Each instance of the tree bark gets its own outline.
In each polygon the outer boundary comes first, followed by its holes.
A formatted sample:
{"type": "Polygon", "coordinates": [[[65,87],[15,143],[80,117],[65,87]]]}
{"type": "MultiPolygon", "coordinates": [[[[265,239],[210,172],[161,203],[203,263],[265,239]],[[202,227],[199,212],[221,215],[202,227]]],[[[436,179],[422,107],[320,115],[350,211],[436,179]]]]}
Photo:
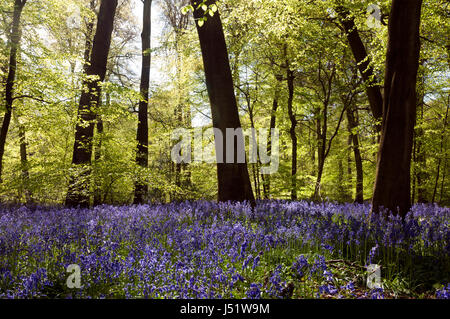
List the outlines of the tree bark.
{"type": "MultiPolygon", "coordinates": [[[[279,104],[278,100],[279,100],[280,91],[279,87],[280,83],[282,80],[282,76],[280,75],[276,75],[276,79],[277,81],[275,89],[275,92],[272,105],[270,121],[270,128],[267,145],[267,155],[271,157],[272,149],[272,143],[271,145],[272,137],[272,129],[276,129],[276,114],[279,104]]],[[[270,175],[266,175],[263,184],[263,190],[265,199],[268,199],[270,196],[270,175]]]]}
{"type": "Polygon", "coordinates": [[[389,21],[389,37],[386,61],[385,90],[381,139],[377,164],[377,170],[372,203],[372,212],[379,213],[382,206],[395,214],[406,215],[411,207],[411,192],[410,173],[413,136],[416,117],[416,81],[419,62],[420,46],[419,34],[422,0],[393,0],[389,21]]]}
{"type": "MultiPolygon", "coordinates": [[[[139,103],[138,123],[137,132],[137,144],[136,163],[145,170],[148,166],[148,111],[149,89],[150,81],[151,51],[151,8],[152,0],[144,0],[143,17],[142,46],[142,64],[140,89],[141,99],[139,103]]],[[[142,204],[148,195],[148,184],[140,178],[138,178],[135,184],[134,204],[142,204]]]]}
{"type": "MultiPolygon", "coordinates": [[[[213,123],[213,127],[219,129],[225,138],[226,128],[236,129],[241,127],[237,105],[234,90],[227,49],[219,12],[215,12],[213,17],[208,16],[206,22],[201,26],[196,22],[201,48],[207,88],[210,100],[213,123]]],[[[238,152],[245,152],[245,149],[238,149],[237,138],[234,138],[234,150],[235,158],[234,163],[217,162],[218,186],[218,201],[250,201],[251,205],[255,205],[255,200],[250,181],[247,165],[246,163],[237,163],[236,157],[238,152]]],[[[202,18],[206,14],[201,8],[197,8],[199,3],[195,0],[191,0],[191,3],[194,7],[194,18],[197,20],[202,18]]],[[[223,158],[226,159],[226,138],[221,144],[216,137],[215,142],[217,146],[223,146],[223,158]]],[[[206,1],[207,5],[215,4],[216,0],[206,1]]]]}
{"type": "Polygon", "coordinates": [[[32,203],[32,194],[29,187],[29,175],[27,149],[26,136],[25,129],[24,125],[20,123],[18,116],[13,111],[13,115],[15,123],[18,127],[18,132],[20,148],[20,157],[22,176],[22,185],[25,196],[26,203],[32,203]]]}
{"type": "Polygon", "coordinates": [[[326,103],[324,104],[323,119],[323,126],[320,118],[320,109],[318,112],[316,121],[317,139],[317,158],[318,160],[317,175],[314,194],[313,195],[314,200],[320,200],[321,178],[322,178],[325,159],[326,142],[327,134],[327,128],[328,128],[327,124],[328,110],[327,112],[328,104],[326,103]]]}
{"type": "Polygon", "coordinates": [[[298,142],[296,132],[297,122],[296,117],[293,111],[294,84],[294,72],[289,68],[289,64],[287,62],[287,74],[288,96],[287,106],[288,108],[288,113],[290,121],[290,135],[292,143],[292,152],[291,175],[291,200],[297,200],[297,159],[298,155],[297,154],[298,142]]]}
{"type": "Polygon", "coordinates": [[[440,155],[438,161],[436,177],[434,185],[433,193],[432,198],[432,202],[435,202],[436,195],[437,191],[438,183],[440,172],[442,160],[442,156],[445,156],[444,149],[444,143],[446,127],[447,127],[448,114],[450,106],[447,106],[446,111],[446,113],[444,119],[443,128],[441,136],[440,147],[440,155]]]}
{"type": "MultiPolygon", "coordinates": [[[[83,66],[84,74],[87,74],[89,65],[90,65],[90,56],[92,48],[93,35],[94,27],[94,19],[91,19],[87,22],[86,27],[85,39],[84,58],[84,62],[83,66]]],[[[91,0],[89,9],[93,12],[95,12],[96,2],[96,0],[91,0]]]]}
{"type": "Polygon", "coordinates": [[[355,161],[356,175],[356,185],[355,202],[359,203],[363,203],[364,200],[363,195],[363,170],[362,159],[360,151],[358,134],[354,134],[353,130],[359,126],[357,116],[355,116],[354,112],[358,112],[354,109],[348,107],[347,111],[347,117],[349,128],[351,140],[353,145],[353,149],[355,161]]]}
{"type": "Polygon", "coordinates": [[[13,18],[9,41],[10,52],[9,57],[9,68],[5,88],[5,107],[6,109],[0,133],[0,184],[2,181],[3,159],[6,141],[7,136],[12,115],[12,110],[14,98],[13,99],[14,91],[14,85],[16,77],[17,61],[17,53],[20,45],[21,37],[20,25],[22,12],[27,0],[15,0],[14,5],[13,18]]]}
{"type": "Polygon", "coordinates": [[[97,27],[93,43],[90,62],[86,73],[87,77],[83,82],[84,89],[81,94],[78,112],[78,119],[75,134],[75,139],[72,163],[74,167],[74,171],[70,176],[68,192],[66,198],[66,206],[75,206],[79,205],[83,207],[89,206],[90,198],[90,184],[92,149],[92,144],[96,115],[96,109],[98,105],[100,93],[100,83],[104,80],[106,72],[107,60],[111,42],[114,18],[118,2],[117,0],[102,0],[98,17],[97,27]]]}
{"type": "MultiPolygon", "coordinates": [[[[323,93],[323,109],[316,109],[316,124],[317,144],[318,166],[316,183],[313,198],[315,200],[321,200],[320,190],[321,192],[321,181],[323,173],[325,160],[331,148],[332,141],[337,134],[339,128],[342,120],[342,113],[333,136],[328,142],[328,147],[327,144],[328,122],[328,110],[331,98],[333,80],[335,76],[336,72],[335,66],[334,65],[331,74],[327,73],[325,68],[322,67],[321,61],[319,64],[318,79],[321,85],[323,93]],[[322,79],[322,71],[325,75],[326,79],[322,79]]],[[[346,106],[344,106],[345,111],[346,106]]]]}
{"type": "MultiPolygon", "coordinates": [[[[357,64],[362,77],[366,85],[366,91],[372,113],[376,120],[381,120],[383,107],[383,99],[381,91],[381,87],[377,84],[378,82],[375,77],[373,68],[371,66],[371,59],[367,52],[363,42],[360,36],[353,17],[351,16],[349,11],[342,7],[337,7],[336,11],[337,11],[342,25],[344,29],[352,52],[357,64]]],[[[380,131],[381,127],[377,125],[377,130],[380,131]]]]}
{"type": "MultiPolygon", "coordinates": [[[[420,107],[418,111],[420,118],[420,126],[415,129],[414,140],[415,151],[414,156],[415,154],[414,176],[417,181],[417,201],[420,203],[427,203],[426,183],[429,178],[428,173],[426,167],[426,153],[424,149],[424,145],[423,141],[424,135],[424,131],[421,125],[423,124],[424,116],[423,112],[424,104],[424,98],[425,94],[424,89],[424,75],[422,75],[420,81],[419,87],[417,89],[418,97],[417,101],[419,106],[420,107]]],[[[412,198],[412,202],[414,201],[415,197],[413,194],[412,198]]],[[[421,61],[422,66],[425,61],[421,61]]],[[[413,187],[415,186],[413,183],[413,187]]]]}
{"type": "MultiPolygon", "coordinates": [[[[100,165],[102,150],[101,151],[102,145],[102,136],[104,131],[104,127],[102,118],[101,114],[97,114],[97,121],[96,126],[98,138],[97,144],[95,145],[94,158],[95,167],[98,169],[100,165]]],[[[96,177],[94,181],[94,192],[93,205],[96,206],[101,204],[102,202],[102,188],[100,184],[100,180],[98,172],[95,173],[96,177]]]]}

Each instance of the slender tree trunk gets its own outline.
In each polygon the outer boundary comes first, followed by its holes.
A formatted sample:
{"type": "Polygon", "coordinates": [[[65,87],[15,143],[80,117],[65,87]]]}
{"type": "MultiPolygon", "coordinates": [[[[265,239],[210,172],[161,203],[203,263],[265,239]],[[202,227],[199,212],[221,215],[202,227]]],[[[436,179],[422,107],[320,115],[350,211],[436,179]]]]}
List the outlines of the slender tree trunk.
{"type": "MultiPolygon", "coordinates": [[[[254,183],[255,186],[256,196],[257,199],[261,199],[260,178],[259,179],[260,172],[259,174],[260,168],[260,159],[259,150],[260,149],[256,148],[256,163],[252,163],[252,167],[254,183]]],[[[251,105],[250,95],[249,91],[247,97],[247,101],[249,113],[250,127],[255,130],[253,108],[251,105]]]]}
{"type": "MultiPolygon", "coordinates": [[[[328,121],[328,102],[324,103],[324,108],[322,116],[323,118],[323,126],[321,123],[321,119],[319,115],[316,121],[316,126],[318,141],[317,150],[318,166],[316,183],[314,192],[313,197],[314,200],[320,200],[321,181],[323,173],[324,166],[326,154],[327,139],[328,121]]],[[[320,116],[320,109],[319,114],[320,116]]]]}
{"type": "Polygon", "coordinates": [[[343,200],[345,203],[346,199],[346,193],[345,183],[343,183],[345,177],[343,161],[341,157],[339,157],[338,160],[338,182],[337,187],[339,199],[340,200],[345,199],[343,200]]]}
{"type": "Polygon", "coordinates": [[[13,116],[15,120],[15,124],[18,126],[18,130],[20,149],[20,157],[22,176],[22,182],[23,188],[25,195],[26,202],[29,203],[32,201],[32,194],[29,188],[29,174],[27,152],[27,148],[25,128],[23,124],[21,124],[16,114],[15,115],[13,111],[13,116]]]}
{"type": "MultiPolygon", "coordinates": [[[[344,114],[342,112],[334,134],[327,143],[328,125],[328,110],[331,98],[333,81],[336,70],[334,65],[331,74],[327,74],[326,70],[322,67],[322,63],[320,61],[319,65],[318,78],[322,86],[323,94],[323,110],[317,109],[315,114],[316,118],[316,127],[318,143],[317,147],[318,155],[318,166],[317,177],[313,199],[316,200],[321,200],[321,181],[323,173],[325,161],[331,148],[332,141],[337,134],[344,114]],[[326,79],[322,78],[322,70],[325,75],[326,79]]],[[[347,106],[345,104],[343,112],[344,112],[347,106]]]]}
{"type": "MultiPolygon", "coordinates": [[[[279,85],[282,80],[282,76],[277,74],[276,78],[277,80],[273,102],[271,111],[270,124],[270,129],[268,138],[267,151],[267,155],[271,157],[272,147],[271,141],[272,139],[272,129],[276,129],[276,114],[279,104],[278,102],[280,93],[279,85]]],[[[270,175],[267,175],[264,180],[263,188],[264,190],[264,196],[267,200],[270,196],[270,175]]]]}
{"type": "Polygon", "coordinates": [[[372,206],[373,212],[379,212],[381,207],[388,209],[394,214],[398,212],[401,216],[405,216],[411,207],[411,197],[410,172],[413,137],[416,115],[416,81],[419,62],[420,46],[419,34],[422,0],[393,0],[389,21],[389,37],[386,61],[385,90],[381,141],[377,163],[377,169],[372,206]]]}
{"type": "MultiPolygon", "coordinates": [[[[175,37],[176,71],[176,78],[177,100],[177,105],[175,111],[175,115],[177,122],[177,126],[183,125],[183,104],[181,98],[182,98],[181,77],[181,65],[179,47],[179,35],[177,31],[175,33],[175,37]]],[[[175,172],[175,182],[176,186],[181,187],[182,185],[182,177],[183,163],[176,163],[175,172]]]]}
{"type": "MultiPolygon", "coordinates": [[[[95,146],[95,153],[94,158],[95,166],[98,170],[99,168],[100,166],[102,150],[101,151],[102,145],[102,136],[104,131],[104,127],[102,117],[100,114],[97,114],[97,121],[96,125],[98,140],[96,145],[95,146]]],[[[96,178],[94,184],[94,199],[93,205],[96,206],[102,204],[102,193],[101,180],[99,177],[98,171],[97,170],[96,174],[96,178]]]]}
{"type": "Polygon", "coordinates": [[[90,184],[92,149],[92,144],[96,115],[96,109],[98,105],[100,93],[100,82],[104,81],[113,28],[114,17],[118,2],[117,0],[102,0],[99,13],[96,32],[93,43],[90,62],[86,73],[87,77],[84,81],[83,86],[88,90],[83,90],[80,99],[78,114],[72,163],[74,168],[69,181],[69,186],[66,201],[66,206],[75,206],[79,205],[84,207],[89,206],[90,196],[90,184]]]}
{"type": "Polygon", "coordinates": [[[447,158],[444,158],[444,168],[442,176],[441,187],[439,200],[439,204],[442,204],[442,200],[444,192],[445,185],[444,181],[445,183],[447,176],[447,158]]]}
{"type": "MultiPolygon", "coordinates": [[[[206,22],[201,26],[196,22],[201,48],[207,87],[211,106],[211,110],[214,128],[218,128],[225,136],[226,128],[234,129],[241,128],[238,110],[234,90],[226,44],[219,12],[215,12],[213,17],[208,16],[206,22]]],[[[223,153],[224,163],[217,163],[218,185],[218,201],[241,201],[248,200],[252,205],[256,205],[250,181],[247,165],[246,163],[237,163],[237,156],[238,152],[245,152],[245,149],[238,148],[237,138],[234,139],[234,149],[235,159],[233,163],[226,163],[227,145],[224,137],[223,144],[216,138],[216,147],[223,147],[223,153]]],[[[191,0],[191,4],[195,7],[194,16],[195,20],[203,18],[205,13],[201,8],[197,9],[198,4],[196,0],[191,0]]],[[[206,1],[207,5],[215,4],[216,0],[206,1]]]]}
{"type": "Polygon", "coordinates": [[[358,111],[354,110],[356,109],[348,108],[346,112],[347,112],[347,116],[349,127],[350,135],[352,142],[355,161],[356,175],[356,185],[355,202],[359,203],[363,203],[364,200],[363,195],[363,170],[362,159],[360,151],[359,140],[358,135],[352,131],[359,126],[357,118],[354,113],[358,111]]]}
{"type": "Polygon", "coordinates": [[[347,188],[350,190],[346,201],[349,202],[352,200],[353,196],[353,176],[352,171],[353,173],[352,166],[353,166],[352,159],[352,154],[353,144],[352,135],[348,124],[349,137],[348,135],[347,142],[347,153],[346,151],[347,159],[347,179],[348,185],[350,185],[351,186],[347,188]]]}
{"type": "MultiPolygon", "coordinates": [[[[140,89],[141,99],[139,103],[138,125],[137,132],[137,144],[136,163],[141,167],[145,169],[148,167],[148,110],[149,90],[150,76],[151,54],[151,8],[152,0],[144,0],[143,17],[142,48],[142,64],[140,89]]],[[[148,186],[146,181],[144,181],[140,178],[138,178],[135,184],[134,204],[138,204],[143,203],[148,194],[148,186]]]]}
{"type": "Polygon", "coordinates": [[[436,195],[437,191],[438,183],[440,172],[442,160],[442,156],[444,148],[444,143],[446,127],[447,127],[448,114],[450,106],[447,106],[446,111],[446,113],[444,119],[443,128],[441,136],[440,147],[440,156],[438,160],[437,171],[434,186],[432,198],[432,202],[435,202],[436,195]]]}
{"type": "MultiPolygon", "coordinates": [[[[421,125],[423,124],[424,117],[424,98],[425,94],[424,89],[424,75],[422,75],[420,79],[420,83],[417,89],[418,96],[419,116],[419,121],[420,126],[415,129],[414,140],[415,151],[414,155],[415,159],[415,165],[414,176],[417,181],[417,194],[418,196],[417,201],[420,203],[427,203],[426,187],[426,183],[429,178],[426,166],[426,154],[424,148],[423,140],[424,136],[424,131],[421,125]]],[[[422,60],[420,64],[423,65],[424,61],[422,60]]],[[[413,202],[415,197],[416,196],[412,196],[413,202]]],[[[413,187],[415,186],[413,182],[413,187]]]]}
{"type": "Polygon", "coordinates": [[[311,161],[312,165],[311,176],[315,176],[316,174],[316,146],[314,142],[311,143],[311,141],[318,140],[312,138],[311,133],[312,130],[309,130],[308,134],[309,136],[308,141],[309,139],[309,144],[310,148],[309,152],[311,155],[311,161]]]}
{"type": "MultiPolygon", "coordinates": [[[[373,115],[377,120],[381,120],[383,107],[383,99],[381,91],[381,87],[377,84],[377,79],[375,78],[374,71],[371,65],[371,58],[367,53],[366,49],[357,29],[354,19],[346,8],[341,7],[337,7],[336,10],[337,11],[342,25],[346,33],[347,39],[357,64],[362,77],[366,85],[366,90],[371,110],[373,115]]],[[[377,130],[380,131],[381,127],[377,125],[377,130]]]]}
{"type": "Polygon", "coordinates": [[[296,132],[297,122],[296,117],[293,111],[294,84],[294,72],[288,68],[287,71],[288,97],[288,104],[287,102],[288,109],[288,113],[290,121],[290,135],[292,143],[292,153],[291,176],[291,200],[297,200],[297,156],[298,158],[297,152],[298,144],[296,132]]]}
{"type": "Polygon", "coordinates": [[[10,50],[9,59],[9,67],[5,90],[5,109],[6,109],[0,133],[0,184],[2,181],[3,159],[6,141],[12,114],[14,87],[16,77],[17,59],[17,53],[20,45],[21,37],[20,25],[22,12],[27,0],[15,0],[14,5],[13,18],[10,36],[8,41],[10,50]]]}

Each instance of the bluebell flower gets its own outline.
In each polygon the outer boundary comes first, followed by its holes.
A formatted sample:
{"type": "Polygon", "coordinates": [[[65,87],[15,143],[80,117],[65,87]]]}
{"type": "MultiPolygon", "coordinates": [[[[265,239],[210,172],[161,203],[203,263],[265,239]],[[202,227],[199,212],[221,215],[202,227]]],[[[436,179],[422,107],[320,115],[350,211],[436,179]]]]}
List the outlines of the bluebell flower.
{"type": "Polygon", "coordinates": [[[249,299],[261,299],[261,289],[262,285],[260,284],[252,283],[249,288],[246,292],[246,297],[249,299]]]}
{"type": "Polygon", "coordinates": [[[436,293],[436,298],[439,299],[450,299],[450,283],[448,284],[442,288],[437,290],[436,293]]]}

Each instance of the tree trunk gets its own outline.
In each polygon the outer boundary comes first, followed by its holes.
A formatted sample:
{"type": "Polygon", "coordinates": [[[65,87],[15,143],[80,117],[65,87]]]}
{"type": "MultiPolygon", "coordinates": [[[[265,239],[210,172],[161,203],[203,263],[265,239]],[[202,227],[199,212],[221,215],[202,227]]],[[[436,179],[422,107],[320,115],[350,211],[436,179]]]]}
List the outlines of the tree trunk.
{"type": "Polygon", "coordinates": [[[313,200],[321,200],[321,181],[323,173],[325,160],[331,148],[332,142],[338,132],[345,110],[347,106],[345,104],[334,134],[329,140],[327,146],[328,120],[328,110],[331,99],[333,80],[336,74],[336,69],[334,65],[331,74],[328,74],[320,61],[319,63],[318,78],[321,84],[323,93],[323,109],[317,108],[315,112],[316,122],[317,143],[318,161],[318,166],[317,177],[314,194],[313,195],[313,200]],[[325,79],[321,76],[323,71],[325,79]]]}
{"type": "Polygon", "coordinates": [[[323,115],[320,117],[320,110],[317,111],[316,127],[317,133],[317,154],[318,164],[317,175],[314,194],[313,195],[313,200],[320,200],[321,196],[320,194],[321,190],[321,181],[323,173],[324,166],[326,154],[327,135],[328,125],[328,101],[324,105],[323,115]],[[321,121],[321,117],[323,117],[323,126],[321,121]]]}
{"type": "MultiPolygon", "coordinates": [[[[377,84],[377,81],[374,75],[374,71],[371,65],[371,59],[367,52],[363,42],[360,36],[353,17],[351,16],[349,11],[342,7],[337,7],[336,10],[339,15],[341,23],[346,33],[347,38],[354,57],[357,63],[358,68],[365,83],[367,95],[372,113],[376,120],[381,120],[383,107],[383,99],[381,91],[381,87],[377,84]]],[[[378,132],[382,128],[377,125],[378,132]]]]}
{"type": "MultiPolygon", "coordinates": [[[[152,0],[144,0],[143,17],[142,47],[142,64],[140,89],[141,99],[139,103],[138,125],[137,132],[137,144],[136,163],[145,170],[148,166],[148,108],[149,90],[150,78],[151,52],[151,8],[152,0]]],[[[134,204],[138,204],[143,203],[148,194],[148,186],[146,181],[138,178],[135,184],[134,204]]]]}
{"type": "Polygon", "coordinates": [[[447,177],[446,172],[447,174],[447,158],[444,158],[444,167],[442,176],[441,187],[439,200],[439,204],[442,205],[443,203],[442,204],[443,193],[444,195],[445,182],[447,177]]]}
{"type": "MultiPolygon", "coordinates": [[[[436,177],[434,185],[433,193],[432,198],[432,202],[435,202],[436,195],[441,166],[442,160],[442,156],[445,156],[444,149],[444,143],[446,127],[447,127],[448,114],[450,106],[448,105],[447,104],[446,113],[444,119],[443,128],[441,136],[440,146],[440,150],[439,154],[440,154],[438,161],[436,177]]],[[[445,175],[445,170],[444,173],[445,175]]]]}
{"type": "Polygon", "coordinates": [[[292,153],[291,176],[291,200],[297,200],[297,152],[298,144],[296,132],[297,122],[296,117],[293,111],[294,84],[294,72],[288,68],[287,71],[288,97],[288,104],[287,102],[288,109],[288,113],[290,121],[290,135],[292,143],[292,153]]]}
{"type": "MultiPolygon", "coordinates": [[[[415,147],[415,165],[414,176],[417,181],[417,201],[420,203],[427,203],[426,187],[426,183],[429,178],[428,173],[426,167],[426,154],[424,148],[423,140],[424,136],[424,131],[422,127],[424,118],[423,110],[424,106],[424,98],[425,94],[424,89],[424,76],[422,75],[418,89],[417,87],[418,97],[419,112],[420,120],[420,125],[415,131],[414,137],[415,147]]],[[[412,196],[412,200],[414,201],[415,196],[412,196]]],[[[423,60],[421,64],[425,63],[423,60]]]]}
{"type": "Polygon", "coordinates": [[[14,91],[14,85],[16,76],[17,60],[17,54],[20,44],[21,38],[20,25],[21,15],[27,0],[15,0],[12,25],[9,40],[10,53],[9,56],[9,67],[5,90],[5,109],[6,109],[0,133],[0,184],[2,181],[3,157],[5,148],[6,140],[11,120],[14,97],[13,99],[14,91]]]}
{"type": "MultiPolygon", "coordinates": [[[[260,177],[259,179],[260,171],[260,159],[259,150],[257,146],[256,151],[256,163],[252,163],[252,170],[254,182],[256,197],[258,200],[261,199],[260,182],[260,177]]],[[[248,90],[247,99],[248,111],[249,115],[250,125],[251,129],[256,130],[254,120],[253,108],[251,104],[250,93],[248,90]]],[[[255,137],[256,139],[256,134],[255,137]]]]}
{"type": "MultiPolygon", "coordinates": [[[[276,114],[278,107],[279,103],[278,103],[280,91],[279,89],[279,85],[282,80],[282,76],[281,75],[277,75],[276,77],[277,81],[275,89],[275,93],[272,106],[270,121],[270,129],[268,138],[267,151],[267,156],[271,156],[272,148],[271,139],[272,141],[272,129],[276,129],[276,114]]],[[[265,199],[268,199],[270,196],[270,175],[267,175],[264,180],[263,186],[265,199]]]]}
{"type": "MultiPolygon", "coordinates": [[[[225,137],[226,128],[236,129],[241,127],[237,105],[234,90],[227,49],[220,16],[216,11],[213,17],[208,16],[206,22],[201,26],[196,22],[201,47],[207,87],[211,106],[211,110],[213,122],[213,127],[219,129],[225,137]]],[[[245,149],[238,149],[237,138],[234,138],[234,149],[235,159],[233,163],[217,163],[218,185],[218,201],[241,201],[248,200],[252,205],[256,205],[250,181],[247,165],[246,163],[237,163],[237,152],[245,152],[245,149]]],[[[195,7],[194,16],[196,20],[203,18],[205,13],[201,8],[197,8],[198,4],[196,0],[191,0],[191,4],[195,7]]],[[[223,147],[223,158],[226,159],[226,139],[221,144],[216,137],[215,142],[217,147],[223,147]]],[[[216,0],[206,1],[207,5],[215,4],[216,0]]]]}
{"type": "Polygon", "coordinates": [[[18,131],[20,148],[20,157],[22,176],[22,183],[25,196],[26,203],[31,203],[32,199],[32,194],[29,188],[29,175],[27,149],[26,137],[25,128],[23,124],[21,124],[16,114],[13,111],[13,116],[15,120],[15,123],[18,127],[18,131]]]}
{"type": "Polygon", "coordinates": [[[394,213],[405,217],[411,206],[410,172],[413,137],[416,115],[416,80],[419,61],[420,47],[419,32],[422,0],[393,0],[389,21],[389,37],[386,61],[385,90],[381,139],[377,164],[377,169],[372,206],[373,212],[378,213],[382,206],[394,213]]]}
{"type": "Polygon", "coordinates": [[[352,142],[355,161],[356,175],[356,185],[355,202],[359,203],[363,203],[364,200],[363,195],[363,170],[362,159],[360,151],[358,134],[354,134],[353,130],[359,126],[357,116],[355,116],[354,112],[358,112],[354,109],[348,107],[347,111],[347,118],[349,127],[350,135],[352,142]]]}
{"type": "MultiPolygon", "coordinates": [[[[102,118],[100,114],[98,114],[97,117],[96,130],[97,128],[98,141],[96,146],[95,147],[95,153],[94,157],[95,167],[99,168],[100,164],[102,151],[101,152],[102,144],[102,136],[104,131],[104,127],[102,118]]],[[[100,184],[101,179],[99,177],[98,171],[96,174],[96,178],[94,182],[94,194],[93,205],[96,206],[102,204],[102,188],[100,184]]]]}
{"type": "MultiPolygon", "coordinates": [[[[91,19],[87,22],[86,27],[85,40],[84,57],[84,61],[83,68],[84,74],[87,74],[89,65],[90,65],[90,56],[92,48],[93,35],[94,27],[94,19],[91,19]]],[[[96,4],[96,0],[91,0],[89,9],[93,12],[95,12],[96,4]]]]}
{"type": "Polygon", "coordinates": [[[100,84],[105,78],[107,62],[113,28],[114,18],[118,0],[102,0],[99,13],[96,32],[93,43],[90,63],[87,69],[86,78],[83,82],[83,86],[88,90],[83,90],[80,99],[76,129],[72,163],[75,168],[70,177],[68,192],[66,198],[66,206],[75,206],[79,205],[84,207],[89,206],[90,196],[90,178],[91,170],[92,144],[96,115],[96,109],[98,105],[100,93],[100,84]]]}
{"type": "Polygon", "coordinates": [[[346,202],[350,202],[353,198],[353,192],[352,188],[353,182],[353,174],[352,165],[353,167],[352,159],[353,141],[352,136],[349,125],[347,126],[349,133],[347,140],[347,150],[346,154],[347,158],[347,174],[346,178],[348,183],[351,186],[345,190],[351,189],[350,190],[349,194],[348,194],[346,202]]]}

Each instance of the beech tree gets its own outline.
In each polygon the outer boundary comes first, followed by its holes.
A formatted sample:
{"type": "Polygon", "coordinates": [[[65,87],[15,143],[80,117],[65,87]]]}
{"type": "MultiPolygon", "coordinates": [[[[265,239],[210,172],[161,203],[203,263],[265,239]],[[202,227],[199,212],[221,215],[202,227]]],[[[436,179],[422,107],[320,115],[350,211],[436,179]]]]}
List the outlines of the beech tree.
{"type": "MultiPolygon", "coordinates": [[[[342,27],[346,35],[350,47],[361,75],[365,82],[367,95],[371,111],[376,120],[380,120],[382,116],[383,100],[381,89],[375,76],[373,68],[371,64],[371,59],[361,38],[357,27],[355,23],[354,18],[348,10],[342,6],[338,6],[336,10],[339,16],[342,27]]],[[[378,125],[377,130],[381,129],[378,125]]]]}
{"type": "Polygon", "coordinates": [[[92,151],[92,145],[96,116],[96,108],[98,105],[101,88],[100,86],[105,77],[108,56],[113,28],[114,18],[118,2],[117,0],[102,0],[99,11],[96,31],[93,42],[90,63],[86,70],[86,78],[83,83],[83,88],[79,103],[78,114],[78,119],[76,127],[72,162],[74,169],[70,178],[68,192],[66,198],[66,206],[88,206],[90,202],[89,187],[92,151]]]}
{"type": "Polygon", "coordinates": [[[4,153],[6,140],[10,124],[13,111],[14,93],[14,87],[16,78],[17,60],[17,56],[21,39],[20,25],[22,12],[27,0],[14,0],[14,6],[13,17],[11,29],[8,41],[10,51],[9,56],[8,74],[7,76],[5,88],[5,106],[6,110],[4,116],[0,133],[0,183],[2,180],[3,157],[4,153]]]}
{"type": "MultiPolygon", "coordinates": [[[[148,168],[148,104],[149,94],[150,73],[151,57],[151,10],[152,0],[143,0],[143,28],[141,36],[142,40],[142,64],[140,90],[141,98],[139,104],[137,135],[137,142],[136,163],[143,168],[148,168]]],[[[148,187],[144,180],[137,179],[135,185],[134,204],[142,203],[147,196],[148,191],[148,187]]]]}
{"type": "Polygon", "coordinates": [[[382,128],[381,140],[377,165],[377,170],[372,205],[373,212],[379,212],[381,207],[391,210],[395,214],[399,213],[401,216],[405,216],[411,207],[410,184],[410,171],[414,129],[416,117],[416,80],[419,63],[420,44],[419,33],[421,14],[422,0],[393,0],[389,20],[389,36],[386,60],[385,81],[382,128]]]}
{"type": "MultiPolygon", "coordinates": [[[[245,152],[238,146],[244,144],[237,141],[244,137],[236,136],[233,144],[234,153],[234,159],[233,163],[226,163],[227,153],[227,142],[225,137],[226,129],[234,129],[241,128],[240,120],[236,100],[226,44],[219,12],[215,12],[212,17],[208,15],[206,23],[204,19],[206,13],[199,1],[191,0],[191,4],[194,8],[194,17],[197,21],[196,25],[201,47],[206,82],[211,108],[212,119],[214,128],[218,128],[222,132],[223,138],[223,143],[215,139],[216,146],[223,146],[223,163],[217,162],[218,190],[218,201],[242,201],[247,200],[254,204],[255,200],[250,181],[247,164],[237,162],[238,152],[245,152]]],[[[208,7],[217,5],[215,0],[211,0],[204,3],[208,7]]]]}

